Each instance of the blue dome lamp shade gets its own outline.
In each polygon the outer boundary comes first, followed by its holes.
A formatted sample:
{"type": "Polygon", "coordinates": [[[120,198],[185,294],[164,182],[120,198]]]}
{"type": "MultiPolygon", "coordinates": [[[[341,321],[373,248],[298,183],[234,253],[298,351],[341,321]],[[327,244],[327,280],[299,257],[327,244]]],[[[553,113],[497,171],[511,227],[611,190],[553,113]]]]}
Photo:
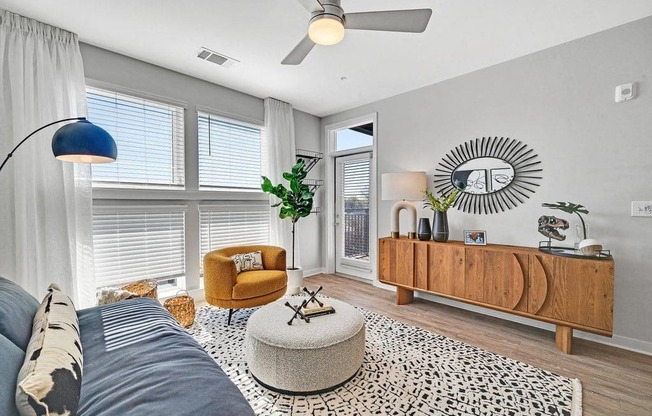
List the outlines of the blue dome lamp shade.
{"type": "Polygon", "coordinates": [[[68,162],[81,163],[107,163],[114,162],[117,158],[117,147],[115,142],[108,132],[101,128],[93,124],[84,118],[75,123],[71,123],[63,126],[56,131],[52,140],[52,150],[55,157],[60,160],[68,162]]]}
{"type": "Polygon", "coordinates": [[[47,124],[32,132],[19,143],[7,156],[0,167],[1,170],[19,147],[32,136],[38,132],[52,125],[67,121],[77,121],[74,123],[67,124],[57,130],[54,135],[52,141],[52,150],[55,157],[60,160],[68,162],[81,163],[105,163],[114,162],[117,158],[117,147],[115,142],[108,132],[90,122],[84,117],[74,117],[60,120],[47,124]]]}

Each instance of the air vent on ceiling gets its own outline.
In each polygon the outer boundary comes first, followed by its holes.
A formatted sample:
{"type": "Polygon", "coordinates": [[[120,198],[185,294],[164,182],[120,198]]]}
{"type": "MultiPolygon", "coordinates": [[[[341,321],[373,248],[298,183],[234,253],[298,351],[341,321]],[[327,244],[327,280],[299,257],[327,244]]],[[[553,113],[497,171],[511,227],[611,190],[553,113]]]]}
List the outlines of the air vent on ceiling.
{"type": "Polygon", "coordinates": [[[197,52],[197,57],[203,60],[205,60],[218,65],[225,68],[229,68],[240,61],[218,53],[203,47],[197,52]]]}

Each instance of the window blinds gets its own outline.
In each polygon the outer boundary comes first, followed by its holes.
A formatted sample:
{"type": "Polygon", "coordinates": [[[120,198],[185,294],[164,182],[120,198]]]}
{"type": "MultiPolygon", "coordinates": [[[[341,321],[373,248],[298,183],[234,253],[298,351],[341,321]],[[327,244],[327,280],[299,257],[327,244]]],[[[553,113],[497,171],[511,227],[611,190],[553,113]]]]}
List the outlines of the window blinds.
{"type": "Polygon", "coordinates": [[[343,240],[341,256],[369,262],[369,213],[370,191],[370,160],[368,155],[363,159],[348,160],[341,163],[341,169],[340,173],[342,182],[341,195],[340,199],[343,203],[344,225],[341,229],[343,240]]]}
{"type": "Polygon", "coordinates": [[[342,197],[347,207],[363,209],[369,210],[370,163],[370,159],[368,157],[364,159],[353,160],[342,163],[341,173],[343,182],[342,197]]]}
{"type": "Polygon", "coordinates": [[[119,286],[129,282],[147,278],[166,280],[185,276],[185,207],[168,208],[147,206],[149,207],[95,207],[93,215],[93,237],[95,266],[97,286],[119,286]]]}
{"type": "Polygon", "coordinates": [[[200,227],[201,265],[203,275],[203,258],[206,253],[213,250],[229,246],[259,244],[268,244],[270,240],[270,207],[262,204],[257,206],[243,206],[231,207],[227,206],[217,207],[200,207],[200,227]]]}
{"type": "Polygon", "coordinates": [[[118,160],[113,163],[92,165],[92,179],[95,184],[102,183],[129,185],[140,187],[155,186],[184,186],[184,109],[181,107],[94,88],[87,88],[88,117],[90,121],[108,131],[115,140],[118,148],[118,160]]]}
{"type": "Polygon", "coordinates": [[[262,127],[213,115],[207,113],[199,112],[198,117],[199,174],[199,187],[211,187],[249,189],[260,189],[261,178],[262,136],[262,127]]]}

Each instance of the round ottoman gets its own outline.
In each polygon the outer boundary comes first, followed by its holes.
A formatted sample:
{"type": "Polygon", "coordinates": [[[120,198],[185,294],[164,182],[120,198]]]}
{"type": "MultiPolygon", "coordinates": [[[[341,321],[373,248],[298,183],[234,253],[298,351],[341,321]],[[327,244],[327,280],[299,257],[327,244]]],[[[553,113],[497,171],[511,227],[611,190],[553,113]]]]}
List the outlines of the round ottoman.
{"type": "Polygon", "coordinates": [[[303,298],[282,299],[264,306],[252,314],[248,321],[246,331],[246,359],[251,373],[260,384],[272,390],[287,394],[302,395],[315,394],[335,389],[353,378],[363,362],[365,351],[365,328],[363,315],[349,304],[332,299],[320,299],[334,307],[336,313],[311,318],[309,323],[296,318],[291,325],[287,324],[294,312],[283,304],[287,301],[294,305],[300,304],[303,298]]]}

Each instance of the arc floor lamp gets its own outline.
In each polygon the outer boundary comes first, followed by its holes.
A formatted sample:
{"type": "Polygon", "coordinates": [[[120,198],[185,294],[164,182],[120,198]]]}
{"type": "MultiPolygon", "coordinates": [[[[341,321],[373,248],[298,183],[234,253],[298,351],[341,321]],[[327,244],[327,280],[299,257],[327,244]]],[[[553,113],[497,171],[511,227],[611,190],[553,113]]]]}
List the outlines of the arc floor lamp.
{"type": "Polygon", "coordinates": [[[60,160],[68,162],[81,163],[105,163],[114,162],[117,158],[117,147],[115,142],[111,135],[103,129],[93,124],[84,117],[76,117],[58,120],[47,124],[39,128],[31,133],[16,145],[13,149],[6,157],[0,166],[0,172],[19,147],[35,134],[48,127],[56,124],[68,121],[75,121],[77,122],[67,124],[58,129],[53,136],[52,141],[52,150],[55,157],[60,160]]]}

